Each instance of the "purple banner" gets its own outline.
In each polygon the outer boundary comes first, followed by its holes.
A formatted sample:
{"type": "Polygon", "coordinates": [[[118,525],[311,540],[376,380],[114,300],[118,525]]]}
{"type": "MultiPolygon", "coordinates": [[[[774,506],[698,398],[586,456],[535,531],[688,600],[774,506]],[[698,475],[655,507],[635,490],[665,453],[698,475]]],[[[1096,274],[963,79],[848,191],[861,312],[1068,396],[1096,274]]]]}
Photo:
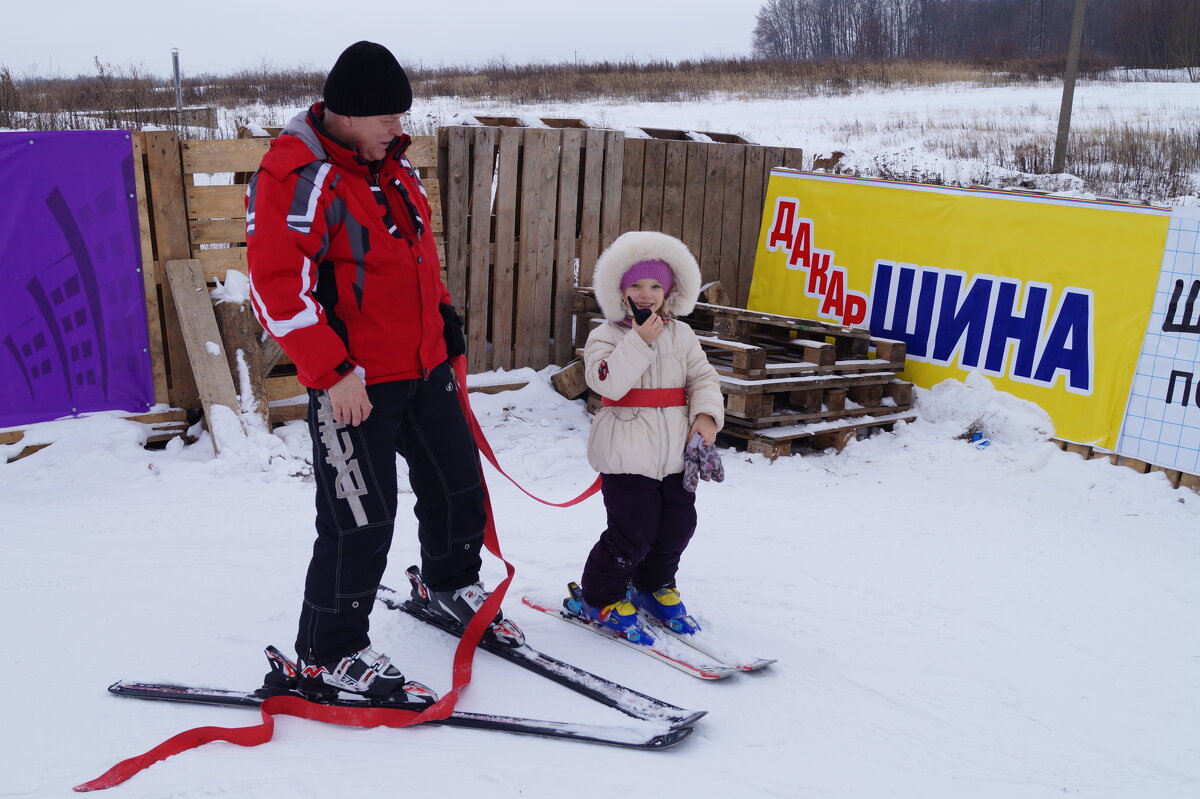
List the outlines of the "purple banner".
{"type": "Polygon", "coordinates": [[[0,340],[0,427],[18,426],[86,412],[106,410],[143,411],[154,403],[130,133],[120,131],[0,133],[0,340]]]}

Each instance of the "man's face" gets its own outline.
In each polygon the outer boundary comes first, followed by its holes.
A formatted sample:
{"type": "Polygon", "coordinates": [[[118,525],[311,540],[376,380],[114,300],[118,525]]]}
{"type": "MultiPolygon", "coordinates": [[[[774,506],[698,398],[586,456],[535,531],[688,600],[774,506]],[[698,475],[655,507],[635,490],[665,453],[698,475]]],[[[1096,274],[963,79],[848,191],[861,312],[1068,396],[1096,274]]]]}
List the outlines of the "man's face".
{"type": "Polygon", "coordinates": [[[383,158],[389,145],[393,139],[403,134],[402,114],[359,117],[347,117],[347,125],[343,135],[346,143],[357,147],[363,160],[374,161],[383,158]]]}

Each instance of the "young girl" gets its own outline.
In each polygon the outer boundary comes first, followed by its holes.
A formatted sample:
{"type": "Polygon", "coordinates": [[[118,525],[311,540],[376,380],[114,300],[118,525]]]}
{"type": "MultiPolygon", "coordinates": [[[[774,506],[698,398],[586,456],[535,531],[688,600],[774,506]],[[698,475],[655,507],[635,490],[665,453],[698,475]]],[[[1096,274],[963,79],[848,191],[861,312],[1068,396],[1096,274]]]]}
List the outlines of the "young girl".
{"type": "Polygon", "coordinates": [[[699,631],[680,599],[675,580],[680,558],[696,528],[695,494],[683,485],[685,447],[695,433],[710,446],[724,422],[724,405],[718,378],[690,327],[674,318],[691,312],[697,300],[701,279],[699,266],[683,242],[664,233],[628,232],[616,239],[597,261],[594,276],[595,292],[606,321],[590,334],[584,352],[587,384],[603,398],[603,406],[593,420],[588,449],[589,463],[600,473],[608,526],[586,559],[580,586],[572,583],[564,605],[569,612],[598,623],[634,642],[653,644],[653,638],[639,622],[638,608],[681,633],[699,631]]]}

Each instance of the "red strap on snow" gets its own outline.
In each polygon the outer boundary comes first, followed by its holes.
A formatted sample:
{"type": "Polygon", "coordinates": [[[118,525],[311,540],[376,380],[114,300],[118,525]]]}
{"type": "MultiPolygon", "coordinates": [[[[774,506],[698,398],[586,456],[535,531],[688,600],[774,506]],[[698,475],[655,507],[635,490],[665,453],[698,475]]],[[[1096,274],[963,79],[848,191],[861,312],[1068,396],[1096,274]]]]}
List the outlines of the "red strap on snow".
{"type": "Polygon", "coordinates": [[[654,389],[638,388],[631,389],[619,399],[602,398],[602,405],[606,407],[667,407],[684,406],[688,405],[685,389],[681,388],[658,388],[654,389]]]}
{"type": "MultiPolygon", "coordinates": [[[[491,594],[469,623],[455,651],[453,660],[452,687],[433,705],[421,712],[381,707],[351,708],[321,704],[292,696],[269,697],[261,705],[262,720],[258,725],[236,728],[206,726],[186,731],[176,735],[143,754],[120,762],[98,777],[73,788],[78,792],[106,789],[122,783],[144,769],[173,755],[216,741],[224,741],[242,746],[256,746],[272,740],[275,715],[288,715],[333,724],[357,727],[403,727],[447,717],[452,714],[462,691],[470,684],[474,653],[487,627],[497,614],[515,573],[514,567],[502,556],[494,523],[489,493],[481,471],[486,514],[484,542],[486,549],[504,563],[507,575],[491,594]]],[[[512,480],[500,467],[470,407],[466,386],[466,358],[458,355],[453,362],[458,388],[458,398],[478,448],[505,477],[512,480]]],[[[533,496],[519,486],[524,493],[545,504],[564,507],[581,502],[599,489],[600,481],[598,476],[596,482],[579,497],[564,503],[550,503],[533,496]]]]}
{"type": "Polygon", "coordinates": [[[77,793],[105,789],[121,784],[142,770],[173,755],[216,741],[224,741],[242,746],[257,746],[271,740],[274,732],[274,715],[287,715],[335,724],[359,727],[402,727],[433,718],[444,718],[450,711],[436,716],[432,715],[445,698],[422,713],[400,709],[382,708],[350,708],[318,704],[293,696],[279,696],[266,699],[261,706],[262,722],[249,727],[229,728],[209,726],[192,729],[176,735],[143,754],[120,762],[97,778],[73,788],[77,793]]]}

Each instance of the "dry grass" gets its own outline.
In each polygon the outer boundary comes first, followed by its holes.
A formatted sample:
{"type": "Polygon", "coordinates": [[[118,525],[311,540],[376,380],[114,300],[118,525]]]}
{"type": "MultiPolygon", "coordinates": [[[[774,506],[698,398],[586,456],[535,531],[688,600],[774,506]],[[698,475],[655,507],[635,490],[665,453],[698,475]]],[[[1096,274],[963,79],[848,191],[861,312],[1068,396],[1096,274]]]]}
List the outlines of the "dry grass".
{"type": "MultiPolygon", "coordinates": [[[[499,105],[590,101],[601,97],[610,102],[696,101],[718,95],[736,98],[759,99],[836,96],[861,90],[964,84],[983,86],[1023,85],[1061,77],[1060,60],[991,60],[973,64],[927,61],[847,62],[788,62],[743,58],[677,62],[604,62],[584,64],[512,64],[501,60],[476,68],[408,68],[417,95],[484,99],[499,105]]],[[[0,128],[51,130],[127,127],[148,122],[184,130],[177,118],[151,115],[150,109],[174,108],[175,92],[169,81],[129,68],[97,62],[95,75],[66,79],[17,78],[0,66],[0,128]]],[[[1171,127],[1104,123],[1090,126],[1074,125],[1068,158],[1072,172],[1097,193],[1131,197],[1169,197],[1200,193],[1192,174],[1200,172],[1200,126],[1180,123],[1171,127]]],[[[183,105],[241,109],[245,117],[225,115],[227,128],[210,130],[205,135],[216,138],[235,137],[238,125],[279,118],[279,110],[303,105],[320,96],[324,74],[310,70],[277,68],[265,64],[226,76],[196,75],[183,80],[183,105]]],[[[1047,126],[980,117],[954,121],[909,119],[895,135],[921,138],[929,151],[956,159],[975,159],[998,167],[1041,175],[1049,172],[1054,148],[1053,135],[1029,133],[1047,126]]],[[[878,176],[950,182],[937,173],[879,162],[878,176]]],[[[1092,60],[1081,64],[1081,77],[1097,76],[1114,68],[1111,62],[1092,60]]],[[[848,141],[879,131],[854,122],[837,130],[848,141]]]]}

